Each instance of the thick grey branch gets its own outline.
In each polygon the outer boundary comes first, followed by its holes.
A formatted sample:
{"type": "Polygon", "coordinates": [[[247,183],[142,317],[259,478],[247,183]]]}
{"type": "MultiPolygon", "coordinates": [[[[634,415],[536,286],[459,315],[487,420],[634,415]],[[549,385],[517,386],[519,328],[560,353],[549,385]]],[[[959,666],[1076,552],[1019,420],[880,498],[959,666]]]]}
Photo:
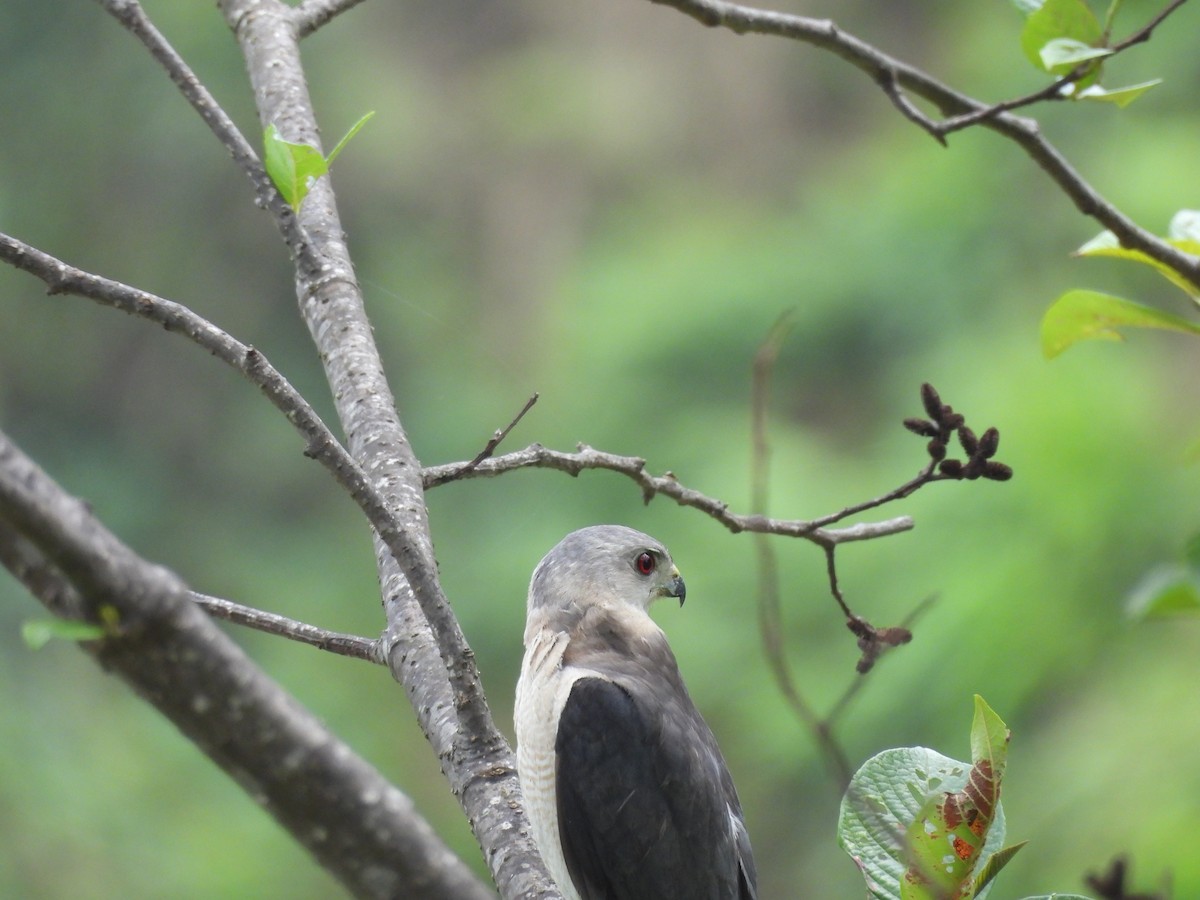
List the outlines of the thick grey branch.
{"type": "MultiPolygon", "coordinates": [[[[723,27],[740,34],[774,35],[813,45],[836,55],[865,72],[896,99],[892,84],[932,102],[946,117],[982,115],[979,124],[1013,141],[1045,171],[1083,214],[1093,218],[1115,234],[1125,248],[1140,250],[1195,283],[1200,283],[1200,258],[1181,251],[1139,226],[1099,194],[1042,135],[1036,121],[1002,111],[951,88],[921,70],[895,58],[839,28],[834,22],[758,9],[720,0],[649,0],[657,4],[669,6],[710,27],[723,27]]],[[[898,104],[906,116],[920,122],[911,105],[898,104]]],[[[1176,0],[1165,12],[1178,8],[1182,0],[1176,0]]],[[[1166,16],[1164,12],[1152,25],[1166,16]]]]}
{"type": "MultiPolygon", "coordinates": [[[[402,541],[377,544],[377,558],[387,617],[385,650],[393,676],[404,684],[419,721],[469,819],[497,885],[506,897],[556,896],[529,834],[511,749],[491,718],[474,659],[439,583],[423,494],[420,465],[401,425],[363,305],[328,177],[321,177],[314,185],[299,212],[300,233],[304,236],[304,258],[298,257],[296,288],[301,311],[320,354],[350,450],[399,522],[402,541]]],[[[274,123],[284,138],[320,148],[319,134],[300,59],[294,10],[274,0],[220,0],[219,7],[242,47],[262,124],[274,123]]]]}
{"type": "Polygon", "coordinates": [[[75,294],[161,325],[166,331],[181,335],[238,371],[257,387],[288,420],[305,441],[305,454],[321,463],[355,501],[384,544],[397,553],[404,552],[408,539],[402,522],[351,455],[342,446],[306,400],[260,352],[238,340],[183,305],[115,281],[79,269],[10,236],[0,233],[0,259],[43,280],[51,294],[75,294]]]}
{"type": "Polygon", "coordinates": [[[410,800],[336,737],[262,671],[191,602],[186,587],[173,573],[141,559],[106,530],[80,501],[67,495],[0,433],[0,561],[55,613],[107,624],[109,637],[82,645],[106,670],[115,672],[161,712],[260,803],[347,888],[360,897],[484,898],[491,895],[415,811],[410,800]]]}

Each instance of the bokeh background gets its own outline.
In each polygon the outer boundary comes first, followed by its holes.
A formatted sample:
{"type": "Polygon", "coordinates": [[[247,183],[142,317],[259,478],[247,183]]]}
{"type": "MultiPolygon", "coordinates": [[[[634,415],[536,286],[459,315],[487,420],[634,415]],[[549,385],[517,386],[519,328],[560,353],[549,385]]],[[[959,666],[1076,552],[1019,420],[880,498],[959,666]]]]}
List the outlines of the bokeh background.
{"type": "MultiPolygon", "coordinates": [[[[999,426],[1012,483],[938,484],[882,513],[916,517],[915,531],[841,552],[842,587],[857,612],[888,624],[936,594],[910,645],[880,664],[838,730],[855,765],[886,746],[925,745],[964,758],[974,693],[983,694],[1014,730],[1005,801],[1011,839],[1031,841],[998,883],[996,898],[1080,888],[1082,874],[1128,852],[1143,890],[1172,873],[1176,898],[1200,897],[1199,622],[1130,623],[1126,597],[1150,568],[1174,560],[1197,525],[1200,472],[1183,459],[1199,428],[1197,344],[1175,335],[1136,334],[1125,344],[1085,344],[1048,364],[1038,351],[1039,316],[1061,291],[1087,285],[1186,312],[1174,288],[1119,263],[1071,260],[1068,253],[1097,232],[1016,148],[981,130],[955,135],[945,150],[900,117],[870,80],[832,57],[796,44],[711,30],[645,1],[370,2],[305,42],[310,85],[328,145],[368,109],[378,114],[337,162],[333,181],[380,345],[414,446],[427,464],[470,458],[536,389],[542,398],[508,444],[593,445],[642,457],[744,511],[749,497],[751,356],[778,315],[794,309],[795,327],[776,368],[771,419],[773,514],[808,519],[880,493],[910,477],[924,461],[922,443],[901,428],[927,379],[977,427],[999,426]]],[[[382,623],[367,527],[271,407],[207,355],[163,331],[77,298],[48,296],[30,276],[0,268],[0,426],[144,556],[178,570],[195,588],[332,628],[374,636],[382,623]]],[[[177,299],[263,350],[332,421],[328,392],[296,310],[286,253],[243,176],[143,51],[95,3],[6,4],[0,25],[0,228],[79,266],[177,299]]],[[[41,607],[0,573],[0,894],[12,897],[338,897],[341,891],[277,826],[157,715],[65,642],[31,653],[18,631],[41,607]]],[[[863,882],[834,840],[839,794],[807,733],[772,686],[757,637],[753,543],[661,498],[644,507],[634,485],[613,474],[529,472],[439,488],[428,499],[444,583],[479,658],[497,719],[509,728],[529,571],[566,530],[600,521],[627,522],[667,541],[689,581],[687,609],[658,609],[696,699],[718,733],[740,787],[768,898],[860,898],[863,882]]],[[[1130,109],[1061,104],[1035,110],[1047,133],[1110,200],[1161,233],[1175,209],[1199,206],[1198,9],[1188,5],[1148,44],[1111,65],[1110,84],[1167,79],[1130,109]]],[[[235,629],[259,662],[404,789],[480,872],[479,853],[400,692],[384,670],[235,629]]],[[[998,100],[1042,84],[1019,50],[1020,15],[1003,2],[810,2],[777,7],[827,17],[972,94],[998,100]]],[[[828,595],[819,550],[779,539],[788,654],[806,694],[823,710],[851,683],[857,652],[828,595]]],[[[248,134],[259,132],[237,47],[211,4],[155,0],[146,8],[248,134]]],[[[1129,0],[1118,31],[1139,25],[1158,5],[1129,0]]]]}

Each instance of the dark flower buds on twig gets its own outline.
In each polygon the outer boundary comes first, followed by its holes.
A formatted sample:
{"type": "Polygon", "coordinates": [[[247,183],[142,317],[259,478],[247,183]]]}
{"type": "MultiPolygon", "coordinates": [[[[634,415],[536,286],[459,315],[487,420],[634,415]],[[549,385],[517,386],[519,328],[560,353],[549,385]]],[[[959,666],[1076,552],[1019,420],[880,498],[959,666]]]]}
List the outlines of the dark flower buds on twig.
{"type": "Polygon", "coordinates": [[[998,449],[1000,436],[997,428],[989,427],[980,437],[966,424],[963,415],[954,411],[952,407],[943,403],[939,393],[929,383],[923,383],[920,391],[922,403],[930,419],[906,418],[903,423],[905,428],[914,434],[929,438],[926,449],[931,461],[926,471],[928,480],[975,480],[981,478],[998,481],[1010,480],[1013,473],[1009,466],[991,460],[998,449]],[[963,460],[947,458],[948,446],[955,433],[967,458],[963,460]]]}

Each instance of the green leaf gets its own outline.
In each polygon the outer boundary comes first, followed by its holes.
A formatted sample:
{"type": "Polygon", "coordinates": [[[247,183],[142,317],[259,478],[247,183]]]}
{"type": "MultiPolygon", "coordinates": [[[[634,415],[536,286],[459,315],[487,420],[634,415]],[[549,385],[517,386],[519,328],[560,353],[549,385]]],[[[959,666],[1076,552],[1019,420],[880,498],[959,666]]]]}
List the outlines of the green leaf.
{"type": "Polygon", "coordinates": [[[1081,99],[1113,103],[1120,108],[1124,108],[1137,99],[1150,89],[1162,83],[1163,79],[1155,79],[1150,81],[1115,89],[1106,89],[1097,84],[1093,84],[1075,94],[1076,99],[1081,99]]]}
{"type": "Polygon", "coordinates": [[[971,897],[977,897],[1015,856],[1023,847],[1027,845],[1028,841],[1023,841],[999,850],[989,858],[984,865],[980,866],[974,881],[971,897]]]}
{"type": "MultiPolygon", "coordinates": [[[[1085,244],[1076,251],[1076,255],[1088,257],[1108,257],[1129,260],[1149,266],[1193,298],[1200,299],[1200,286],[1189,281],[1179,273],[1141,251],[1122,247],[1114,234],[1106,230],[1085,244]]],[[[1181,251],[1200,257],[1200,239],[1186,237],[1182,238],[1169,237],[1167,243],[1181,251]]],[[[1187,217],[1181,218],[1181,213],[1190,211],[1181,211],[1172,220],[1173,226],[1176,219],[1180,219],[1179,229],[1187,228],[1187,217]]]]}
{"type": "Polygon", "coordinates": [[[375,111],[370,111],[360,118],[343,137],[325,159],[326,166],[330,167],[335,159],[349,142],[375,114],[375,111]]]}
{"type": "Polygon", "coordinates": [[[54,618],[30,620],[23,623],[21,629],[22,639],[31,650],[38,650],[54,639],[74,641],[97,640],[105,636],[105,629],[101,625],[75,620],[54,618]]]}
{"type": "Polygon", "coordinates": [[[1135,621],[1181,615],[1200,615],[1200,583],[1193,572],[1184,566],[1164,565],[1147,572],[1130,593],[1126,606],[1126,614],[1135,621]]]}
{"type": "Polygon", "coordinates": [[[1042,49],[1052,42],[1066,39],[1094,48],[1102,42],[1103,34],[1100,24],[1088,6],[1081,0],[1046,0],[1040,8],[1028,16],[1021,35],[1021,46],[1027,57],[1035,67],[1056,74],[1062,74],[1071,69],[1074,64],[1061,65],[1053,67],[1046,65],[1042,57],[1042,49]]]}
{"type": "Polygon", "coordinates": [[[1094,47],[1072,38],[1057,38],[1050,41],[1040,48],[1039,55],[1043,68],[1048,71],[1069,71],[1082,62],[1111,55],[1112,51],[1102,47],[1094,47]]]}
{"type": "Polygon", "coordinates": [[[328,166],[324,157],[314,147],[285,140],[279,134],[275,124],[270,124],[264,134],[264,164],[268,174],[284,199],[297,212],[311,186],[311,181],[328,172],[328,166]]]}
{"type": "Polygon", "coordinates": [[[308,145],[286,141],[279,134],[275,124],[269,125],[264,133],[264,165],[274,184],[289,205],[297,212],[315,179],[327,174],[332,163],[349,142],[374,115],[373,110],[360,118],[337,144],[327,157],[323,157],[318,150],[308,145]]]}
{"type": "Polygon", "coordinates": [[[1023,898],[1021,900],[1093,900],[1091,898],[1076,894],[1053,893],[1046,895],[1040,895],[1023,898]]]}
{"type": "Polygon", "coordinates": [[[1027,16],[1035,12],[1041,8],[1043,4],[1043,0],[1012,0],[1013,5],[1024,15],[1027,16]]]}
{"type": "MultiPolygon", "coordinates": [[[[961,792],[966,786],[972,765],[951,759],[927,748],[916,747],[886,750],[869,759],[855,775],[842,800],[838,829],[838,842],[859,867],[871,896],[877,900],[901,900],[902,883],[911,861],[911,851],[904,836],[930,802],[940,801],[948,793],[961,792]]],[[[1003,847],[1005,825],[1002,807],[997,807],[994,820],[985,837],[978,864],[982,865],[1003,847]]],[[[921,894],[915,884],[904,897],[920,898],[921,894]]],[[[986,896],[987,886],[978,897],[986,896]]]]}
{"type": "Polygon", "coordinates": [[[1003,720],[995,713],[981,696],[977,694],[974,696],[975,708],[971,732],[971,746],[972,760],[976,765],[982,760],[988,761],[992,770],[992,776],[997,784],[1002,780],[1006,764],[1008,743],[1012,735],[1003,720]]]}
{"type": "Polygon", "coordinates": [[[1200,325],[1175,315],[1117,297],[1089,290],[1072,290],[1059,297],[1049,308],[1043,318],[1041,329],[1041,343],[1045,358],[1052,359],[1077,342],[1090,339],[1109,340],[1121,340],[1122,336],[1117,329],[1127,327],[1156,328],[1190,334],[1200,334],[1200,325]]]}
{"type": "Polygon", "coordinates": [[[979,695],[975,695],[975,709],[971,732],[972,765],[964,788],[955,792],[944,792],[927,800],[918,817],[907,829],[910,857],[901,892],[902,900],[922,900],[931,893],[936,897],[983,896],[988,884],[1017,850],[1010,847],[999,861],[994,854],[984,863],[981,858],[984,842],[996,818],[1010,735],[1007,726],[979,695]]]}

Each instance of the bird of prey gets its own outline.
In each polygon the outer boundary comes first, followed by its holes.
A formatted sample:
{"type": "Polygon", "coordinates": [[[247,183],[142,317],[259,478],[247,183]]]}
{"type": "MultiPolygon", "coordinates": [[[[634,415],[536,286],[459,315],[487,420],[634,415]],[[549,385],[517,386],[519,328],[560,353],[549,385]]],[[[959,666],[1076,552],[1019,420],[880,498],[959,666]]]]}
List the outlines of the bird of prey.
{"type": "Polygon", "coordinates": [[[646,613],[654,599],[669,596],[684,601],[686,587],[666,548],[657,540],[627,527],[606,525],[575,530],[554,547],[534,570],[529,591],[524,656],[515,705],[518,768],[535,842],[556,884],[567,900],[752,900],[757,897],[756,871],[737,793],[714,736],[691,701],[664,633],[646,613]]]}

